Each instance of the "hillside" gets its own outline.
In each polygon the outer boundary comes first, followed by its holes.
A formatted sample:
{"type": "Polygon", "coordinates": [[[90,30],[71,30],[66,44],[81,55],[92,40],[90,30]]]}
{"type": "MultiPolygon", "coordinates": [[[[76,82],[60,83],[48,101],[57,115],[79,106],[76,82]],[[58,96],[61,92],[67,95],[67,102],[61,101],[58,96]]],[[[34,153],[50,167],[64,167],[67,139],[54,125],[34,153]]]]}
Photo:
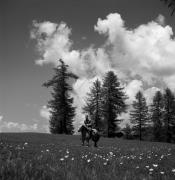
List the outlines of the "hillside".
{"type": "Polygon", "coordinates": [[[110,139],[101,137],[98,148],[94,148],[91,143],[91,147],[81,147],[80,136],[55,135],[36,133],[0,133],[0,179],[48,179],[69,179],[73,180],[86,179],[93,180],[98,179],[102,180],[113,179],[175,179],[175,145],[173,144],[150,142],[129,141],[116,138],[110,139]]]}

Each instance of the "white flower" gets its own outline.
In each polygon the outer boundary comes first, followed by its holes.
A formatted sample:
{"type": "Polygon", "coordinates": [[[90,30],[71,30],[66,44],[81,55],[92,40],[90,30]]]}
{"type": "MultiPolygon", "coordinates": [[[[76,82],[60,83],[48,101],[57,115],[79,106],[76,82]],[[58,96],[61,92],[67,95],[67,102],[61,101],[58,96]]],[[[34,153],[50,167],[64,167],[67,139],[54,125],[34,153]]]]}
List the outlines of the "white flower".
{"type": "Polygon", "coordinates": [[[49,152],[49,149],[45,150],[48,152],[49,152]]]}
{"type": "Polygon", "coordinates": [[[153,167],[158,167],[158,165],[157,164],[153,164],[153,167]]]}
{"type": "Polygon", "coordinates": [[[67,158],[70,156],[66,155],[63,157],[67,158]]]}
{"type": "Polygon", "coordinates": [[[89,159],[87,160],[88,164],[91,160],[89,159]]]}
{"type": "Polygon", "coordinates": [[[70,159],[73,161],[74,159],[75,158],[70,159]]]}
{"type": "Polygon", "coordinates": [[[25,141],[24,145],[28,145],[27,141],[26,143],[25,141]]]}
{"type": "Polygon", "coordinates": [[[60,158],[60,161],[64,161],[64,158],[60,158]]]}
{"type": "Polygon", "coordinates": [[[161,155],[160,159],[161,157],[161,159],[164,158],[164,155],[161,155]]]}
{"type": "Polygon", "coordinates": [[[153,171],[155,169],[150,168],[149,171],[153,171]]]}
{"type": "Polygon", "coordinates": [[[140,168],[138,167],[140,166],[136,166],[136,169],[140,168]]]}
{"type": "Polygon", "coordinates": [[[113,152],[109,152],[109,153],[112,157],[113,153],[113,152]]]}
{"type": "Polygon", "coordinates": [[[164,174],[163,170],[162,172],[161,170],[160,174],[164,174]]]}
{"type": "Polygon", "coordinates": [[[149,166],[146,166],[146,168],[149,168],[149,166]]]}
{"type": "Polygon", "coordinates": [[[175,173],[175,169],[172,169],[172,172],[175,173]]]}

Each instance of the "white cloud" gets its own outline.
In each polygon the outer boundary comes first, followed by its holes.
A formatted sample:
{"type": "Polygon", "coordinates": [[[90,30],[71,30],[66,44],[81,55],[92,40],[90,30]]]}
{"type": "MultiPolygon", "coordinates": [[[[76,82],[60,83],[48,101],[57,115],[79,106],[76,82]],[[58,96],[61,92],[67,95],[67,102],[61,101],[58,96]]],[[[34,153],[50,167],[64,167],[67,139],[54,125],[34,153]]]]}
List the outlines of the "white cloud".
{"type": "MultiPolygon", "coordinates": [[[[85,95],[88,90],[91,83],[96,77],[102,78],[106,71],[110,70],[114,70],[125,86],[126,88],[126,92],[129,97],[128,103],[131,103],[134,99],[135,95],[138,90],[143,90],[143,91],[148,103],[156,90],[163,88],[162,84],[164,84],[175,89],[175,40],[173,36],[173,32],[171,27],[165,24],[165,20],[164,16],[160,15],[154,20],[145,24],[143,24],[133,29],[126,27],[121,15],[117,13],[111,13],[104,19],[99,18],[94,28],[100,35],[104,35],[106,38],[106,42],[101,46],[95,48],[91,46],[77,50],[73,49],[73,42],[71,39],[71,27],[70,29],[64,21],[59,24],[48,22],[43,22],[39,23],[35,21],[33,23],[33,28],[31,32],[31,38],[35,39],[37,43],[37,49],[39,53],[39,59],[35,62],[40,65],[51,63],[57,66],[59,58],[61,58],[70,66],[70,70],[79,76],[79,79],[73,85],[74,92],[72,92],[74,99],[74,103],[77,107],[77,116],[75,124],[81,122],[84,117],[81,113],[81,108],[84,102],[85,95]]],[[[45,108],[41,110],[41,116],[48,119],[49,115],[45,108]]]]}
{"type": "Polygon", "coordinates": [[[142,91],[143,89],[143,85],[142,81],[138,80],[132,80],[132,81],[128,83],[128,84],[125,88],[126,93],[127,97],[128,95],[127,104],[132,104],[132,103],[135,99],[136,94],[138,91],[142,91]]]}
{"type": "Polygon", "coordinates": [[[162,15],[160,13],[156,19],[157,22],[161,25],[165,25],[165,17],[162,15]]]}
{"type": "Polygon", "coordinates": [[[44,105],[44,107],[43,105],[41,109],[40,110],[40,116],[44,118],[45,119],[49,120],[50,118],[50,113],[48,108],[44,105]]]}
{"type": "Polygon", "coordinates": [[[4,116],[0,115],[0,122],[2,122],[3,117],[4,116]]]}
{"type": "Polygon", "coordinates": [[[172,74],[174,75],[175,67],[175,51],[172,50],[175,48],[175,41],[172,37],[173,34],[171,26],[163,26],[154,21],[150,22],[146,24],[143,24],[132,30],[128,30],[124,25],[124,22],[119,14],[115,13],[116,14],[111,14],[107,16],[107,18],[103,20],[99,19],[96,27],[95,25],[95,30],[104,35],[107,36],[107,44],[113,45],[110,51],[112,58],[112,62],[115,67],[120,69],[127,74],[129,72],[130,77],[134,76],[138,74],[142,77],[144,81],[146,81],[150,84],[154,83],[152,79],[159,79],[168,76],[172,74]]]}
{"type": "Polygon", "coordinates": [[[36,124],[28,125],[24,123],[13,122],[9,121],[11,122],[5,121],[1,121],[0,124],[0,132],[37,132],[38,130],[38,124],[34,123],[36,124]]]}

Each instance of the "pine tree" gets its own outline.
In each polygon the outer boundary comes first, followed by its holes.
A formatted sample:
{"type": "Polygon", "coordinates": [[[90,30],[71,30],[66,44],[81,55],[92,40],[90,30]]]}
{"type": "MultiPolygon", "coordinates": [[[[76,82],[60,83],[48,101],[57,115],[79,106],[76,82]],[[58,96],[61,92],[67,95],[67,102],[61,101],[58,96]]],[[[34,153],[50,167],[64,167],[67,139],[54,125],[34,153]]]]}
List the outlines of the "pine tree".
{"type": "Polygon", "coordinates": [[[151,116],[151,120],[153,124],[153,130],[154,140],[159,141],[161,140],[162,127],[163,115],[163,97],[161,92],[159,91],[158,90],[153,98],[153,103],[151,105],[150,112],[151,116]]]}
{"type": "Polygon", "coordinates": [[[171,12],[171,16],[174,14],[175,10],[175,0],[159,0],[165,2],[166,5],[167,3],[168,9],[169,7],[172,11],[171,12]]]}
{"type": "Polygon", "coordinates": [[[95,128],[99,128],[101,124],[101,82],[97,79],[93,84],[90,90],[90,93],[87,93],[86,105],[83,107],[83,111],[84,113],[88,113],[93,123],[95,128]]]}
{"type": "Polygon", "coordinates": [[[142,133],[143,129],[147,126],[148,120],[148,108],[146,102],[146,100],[141,91],[139,91],[136,95],[136,101],[133,102],[132,107],[133,105],[133,109],[130,113],[130,118],[132,125],[133,123],[133,128],[134,128],[137,133],[138,131],[139,137],[139,139],[142,140],[142,133]]]}
{"type": "Polygon", "coordinates": [[[168,87],[165,91],[164,96],[164,115],[163,122],[164,120],[164,125],[166,140],[167,142],[171,142],[173,133],[172,130],[175,125],[175,97],[174,95],[168,87]]]}
{"type": "Polygon", "coordinates": [[[73,98],[71,97],[70,97],[69,93],[72,89],[72,87],[68,84],[67,80],[71,78],[77,79],[77,77],[75,74],[68,72],[68,65],[64,65],[66,64],[61,60],[59,60],[60,64],[55,69],[54,67],[55,74],[52,79],[43,84],[43,86],[48,87],[52,87],[53,91],[51,92],[52,98],[48,103],[47,107],[50,109],[51,116],[50,121],[50,132],[54,134],[64,134],[62,133],[69,134],[73,134],[74,130],[73,123],[73,119],[75,115],[75,107],[72,106],[73,102],[73,98]]]}
{"type": "Polygon", "coordinates": [[[120,82],[119,82],[117,77],[114,73],[113,71],[109,71],[108,73],[107,71],[105,78],[103,79],[102,94],[102,111],[103,117],[107,122],[107,136],[109,137],[113,134],[114,134],[117,128],[117,123],[121,122],[120,121],[118,118],[118,114],[119,115],[126,110],[126,106],[125,101],[127,97],[126,96],[123,90],[125,89],[121,87],[120,82]]]}

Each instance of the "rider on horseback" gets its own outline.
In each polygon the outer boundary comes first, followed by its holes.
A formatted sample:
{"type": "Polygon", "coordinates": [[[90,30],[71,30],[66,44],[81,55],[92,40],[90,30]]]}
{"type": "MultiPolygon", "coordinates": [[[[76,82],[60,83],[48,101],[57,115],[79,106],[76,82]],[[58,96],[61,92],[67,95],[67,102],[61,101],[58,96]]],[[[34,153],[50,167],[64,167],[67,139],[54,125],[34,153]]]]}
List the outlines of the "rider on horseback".
{"type": "Polygon", "coordinates": [[[87,114],[84,122],[84,126],[90,131],[92,128],[92,124],[88,117],[88,116],[87,114]]]}

